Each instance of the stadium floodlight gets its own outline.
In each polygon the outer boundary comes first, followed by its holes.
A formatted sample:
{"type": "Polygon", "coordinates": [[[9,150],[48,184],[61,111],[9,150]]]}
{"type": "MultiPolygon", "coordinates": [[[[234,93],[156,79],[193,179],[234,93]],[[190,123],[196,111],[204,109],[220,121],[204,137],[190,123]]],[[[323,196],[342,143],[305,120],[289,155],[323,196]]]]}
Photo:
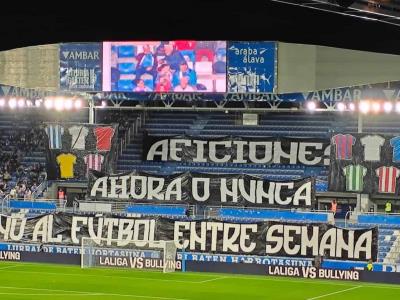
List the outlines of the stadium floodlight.
{"type": "Polygon", "coordinates": [[[6,102],[4,98],[0,98],[0,107],[4,107],[6,102]]]}
{"type": "Polygon", "coordinates": [[[41,99],[36,99],[34,102],[36,107],[41,107],[43,100],[41,99]]]}
{"type": "Polygon", "coordinates": [[[53,100],[54,99],[48,98],[44,101],[44,104],[46,108],[46,109],[50,109],[53,108],[54,105],[53,100]]]}
{"type": "Polygon", "coordinates": [[[55,109],[58,111],[60,111],[64,109],[64,99],[61,97],[57,97],[54,102],[55,109]]]}
{"type": "Polygon", "coordinates": [[[400,102],[397,102],[395,106],[395,111],[398,113],[400,113],[400,102]]]}
{"type": "Polygon", "coordinates": [[[67,98],[66,100],[65,98],[64,105],[65,109],[70,110],[72,109],[73,105],[72,99],[71,98],[67,98]]]}
{"type": "Polygon", "coordinates": [[[370,103],[367,101],[361,101],[359,105],[359,108],[360,112],[365,113],[363,114],[367,114],[370,110],[370,103]]]}
{"type": "Polygon", "coordinates": [[[383,106],[383,108],[386,113],[390,113],[393,109],[393,104],[390,102],[385,102],[383,106]]]}
{"type": "Polygon", "coordinates": [[[315,111],[316,107],[317,109],[317,104],[313,101],[308,101],[306,104],[307,109],[311,111],[315,111]]]}
{"type": "Polygon", "coordinates": [[[25,100],[23,99],[19,99],[17,103],[18,107],[21,108],[25,107],[25,100]]]}
{"type": "Polygon", "coordinates": [[[346,107],[345,103],[341,102],[340,101],[337,105],[337,108],[339,111],[343,111],[347,108],[346,107]]]}
{"type": "Polygon", "coordinates": [[[374,113],[379,113],[381,109],[381,104],[378,102],[373,102],[372,105],[372,109],[374,113]]]}
{"type": "Polygon", "coordinates": [[[351,111],[355,111],[356,109],[356,105],[353,103],[349,103],[349,105],[348,106],[351,111]]]}
{"type": "Polygon", "coordinates": [[[32,100],[26,100],[26,103],[27,107],[32,107],[33,105],[32,100]]]}
{"type": "Polygon", "coordinates": [[[82,100],[80,99],[76,99],[74,103],[74,105],[75,109],[79,109],[82,108],[82,100]]]}
{"type": "Polygon", "coordinates": [[[17,100],[15,98],[11,98],[8,102],[9,106],[11,109],[15,109],[17,105],[17,100]]]}

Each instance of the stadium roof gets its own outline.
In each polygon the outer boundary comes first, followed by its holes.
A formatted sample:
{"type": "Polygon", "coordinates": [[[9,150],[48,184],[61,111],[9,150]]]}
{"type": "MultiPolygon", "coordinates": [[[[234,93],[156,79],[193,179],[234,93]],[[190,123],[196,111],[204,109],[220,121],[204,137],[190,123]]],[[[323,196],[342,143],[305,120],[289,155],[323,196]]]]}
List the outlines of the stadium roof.
{"type": "Polygon", "coordinates": [[[400,0],[271,0],[274,2],[312,9],[316,11],[334,13],[339,15],[351,17],[365,20],[374,21],[390,24],[391,25],[400,26],[400,0]]]}
{"type": "MultiPolygon", "coordinates": [[[[322,45],[360,50],[400,54],[400,26],[397,27],[398,1],[385,0],[385,14],[358,12],[353,7],[345,9],[319,1],[307,0],[260,0],[232,1],[222,0],[182,1],[170,0],[163,5],[148,1],[135,1],[129,4],[125,2],[116,2],[106,5],[97,1],[63,2],[56,6],[50,6],[37,1],[22,3],[7,3],[7,8],[0,9],[0,35],[1,39],[0,51],[25,46],[64,42],[116,40],[162,40],[185,39],[208,40],[275,40],[287,42],[322,45]],[[310,7],[329,7],[325,10],[310,9],[310,7]],[[346,13],[331,13],[336,10],[346,13]],[[366,15],[371,17],[359,18],[366,15]]],[[[369,1],[356,1],[355,5],[369,1]]]]}

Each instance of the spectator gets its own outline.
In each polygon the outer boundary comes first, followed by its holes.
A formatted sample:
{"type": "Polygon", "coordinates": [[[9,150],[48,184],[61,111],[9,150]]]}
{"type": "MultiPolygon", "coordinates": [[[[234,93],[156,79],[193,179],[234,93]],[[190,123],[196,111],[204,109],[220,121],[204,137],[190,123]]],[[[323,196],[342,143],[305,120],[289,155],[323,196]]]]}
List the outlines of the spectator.
{"type": "Polygon", "coordinates": [[[31,192],[34,193],[36,192],[38,188],[36,183],[33,183],[32,187],[31,188],[31,192]]]}
{"type": "Polygon", "coordinates": [[[321,268],[323,260],[323,259],[322,255],[318,254],[319,255],[315,256],[314,261],[314,267],[319,269],[320,268],[321,268]]]}
{"type": "Polygon", "coordinates": [[[151,90],[150,88],[146,86],[143,79],[139,79],[137,80],[136,81],[136,88],[135,86],[134,91],[139,92],[150,92],[151,90]]]}
{"type": "Polygon", "coordinates": [[[369,260],[367,264],[366,269],[368,271],[373,271],[374,268],[372,260],[369,260]]]}
{"type": "Polygon", "coordinates": [[[387,201],[385,204],[385,213],[390,214],[388,213],[392,213],[392,205],[390,201],[387,201]]]}
{"type": "Polygon", "coordinates": [[[32,198],[32,194],[30,190],[31,189],[26,189],[24,196],[24,200],[31,200],[32,198]]]}
{"type": "Polygon", "coordinates": [[[177,50],[176,50],[174,42],[164,43],[165,58],[164,59],[166,64],[170,65],[170,67],[173,72],[178,71],[181,63],[186,61],[185,60],[182,54],[177,50]]]}
{"type": "Polygon", "coordinates": [[[175,72],[173,75],[173,80],[172,85],[173,83],[174,88],[180,84],[180,79],[183,77],[187,77],[190,79],[189,80],[188,84],[191,86],[195,86],[197,83],[197,76],[195,71],[189,68],[187,62],[185,61],[180,64],[180,68],[179,71],[175,72]]]}
{"type": "Polygon", "coordinates": [[[5,183],[8,183],[11,179],[11,174],[6,170],[3,176],[3,179],[5,183]]]}
{"type": "Polygon", "coordinates": [[[63,189],[61,188],[59,188],[58,191],[58,199],[60,200],[64,200],[65,198],[65,193],[63,189]]]}
{"type": "Polygon", "coordinates": [[[143,48],[143,52],[137,55],[137,59],[138,63],[136,69],[136,78],[141,78],[142,75],[146,73],[152,75],[154,78],[156,74],[157,64],[157,63],[153,53],[151,52],[150,45],[144,45],[143,48]]]}
{"type": "Polygon", "coordinates": [[[14,199],[17,197],[17,191],[15,187],[11,189],[10,194],[10,196],[13,200],[14,199]]]}
{"type": "Polygon", "coordinates": [[[189,85],[189,77],[185,76],[181,78],[180,79],[180,84],[176,87],[174,89],[175,92],[193,92],[195,91],[193,87],[189,85]]]}
{"type": "Polygon", "coordinates": [[[335,217],[337,210],[337,203],[336,199],[333,199],[331,203],[331,212],[333,212],[334,216],[335,217]]]}
{"type": "Polygon", "coordinates": [[[171,69],[169,65],[167,64],[163,64],[159,67],[158,72],[158,74],[156,80],[156,82],[159,82],[160,80],[160,78],[164,77],[168,79],[169,82],[172,82],[173,77],[171,69]]]}
{"type": "Polygon", "coordinates": [[[159,77],[159,81],[156,86],[155,91],[158,92],[168,92],[172,90],[172,86],[170,80],[165,76],[164,76],[160,78],[159,77]]]}

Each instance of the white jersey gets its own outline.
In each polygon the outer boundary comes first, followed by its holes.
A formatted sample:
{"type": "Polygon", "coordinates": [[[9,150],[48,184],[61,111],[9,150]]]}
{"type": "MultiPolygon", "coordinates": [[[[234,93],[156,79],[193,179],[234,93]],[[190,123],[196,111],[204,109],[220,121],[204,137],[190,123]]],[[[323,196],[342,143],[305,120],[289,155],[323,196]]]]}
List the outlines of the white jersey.
{"type": "Polygon", "coordinates": [[[69,132],[72,137],[71,145],[71,149],[83,150],[85,149],[85,145],[86,137],[87,136],[89,131],[86,127],[82,126],[73,126],[69,128],[69,132]]]}
{"type": "Polygon", "coordinates": [[[378,135],[367,135],[360,139],[361,143],[364,147],[364,161],[380,161],[380,156],[381,148],[384,144],[385,140],[384,138],[378,135]]]}

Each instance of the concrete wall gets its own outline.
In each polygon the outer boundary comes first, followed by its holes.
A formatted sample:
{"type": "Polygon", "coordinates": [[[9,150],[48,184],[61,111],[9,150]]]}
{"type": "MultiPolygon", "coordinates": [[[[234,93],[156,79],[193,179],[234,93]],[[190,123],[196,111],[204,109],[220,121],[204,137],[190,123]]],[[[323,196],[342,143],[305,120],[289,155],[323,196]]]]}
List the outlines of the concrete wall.
{"type": "Polygon", "coordinates": [[[59,86],[59,49],[57,44],[45,45],[21,48],[0,52],[0,83],[3,84],[27,88],[35,88],[47,90],[57,90],[59,86]]]}
{"type": "Polygon", "coordinates": [[[348,86],[377,83],[383,82],[400,80],[400,56],[335,48],[328,47],[296,44],[278,43],[278,93],[297,92],[320,90],[348,86]]]}

